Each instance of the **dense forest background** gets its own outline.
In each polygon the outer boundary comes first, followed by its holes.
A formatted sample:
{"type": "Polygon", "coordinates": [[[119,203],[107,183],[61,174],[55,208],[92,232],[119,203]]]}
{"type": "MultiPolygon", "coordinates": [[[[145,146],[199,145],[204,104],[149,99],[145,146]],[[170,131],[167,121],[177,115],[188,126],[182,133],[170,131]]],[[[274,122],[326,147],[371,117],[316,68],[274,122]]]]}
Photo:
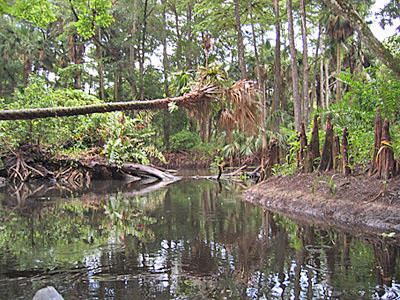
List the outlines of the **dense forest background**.
{"type": "MultiPolygon", "coordinates": [[[[377,17],[384,28],[399,19],[399,2],[391,0],[379,11],[371,11],[374,1],[220,0],[199,1],[195,0],[71,0],[67,1],[25,0],[8,1],[0,0],[0,89],[1,109],[66,106],[122,101],[138,101],[183,95],[198,83],[212,82],[229,89],[238,79],[254,80],[254,98],[212,102],[185,110],[172,106],[165,110],[151,112],[115,113],[24,121],[1,121],[2,148],[12,148],[23,142],[47,145],[70,155],[102,155],[113,161],[132,160],[149,164],[151,156],[163,159],[161,151],[196,151],[215,158],[215,164],[224,159],[234,160],[255,155],[265,149],[273,138],[287,154],[287,163],[291,161],[298,143],[296,136],[302,121],[309,127],[314,114],[318,114],[323,122],[330,117],[339,134],[348,127],[353,164],[370,161],[374,136],[372,130],[376,109],[380,107],[383,117],[390,120],[394,151],[398,158],[400,151],[400,51],[399,27],[394,35],[380,43],[367,28],[371,18],[377,17]],[[240,106],[249,101],[249,113],[254,114],[253,122],[246,124],[239,119],[244,116],[233,111],[233,105],[240,106]]],[[[287,173],[287,166],[277,171],[287,173]]]]}

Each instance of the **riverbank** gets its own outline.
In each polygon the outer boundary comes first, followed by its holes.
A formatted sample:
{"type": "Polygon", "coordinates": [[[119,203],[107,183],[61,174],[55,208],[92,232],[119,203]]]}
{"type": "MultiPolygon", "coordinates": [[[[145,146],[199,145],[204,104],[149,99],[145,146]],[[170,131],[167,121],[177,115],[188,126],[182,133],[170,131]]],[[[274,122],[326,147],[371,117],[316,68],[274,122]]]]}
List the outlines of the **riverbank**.
{"type": "Polygon", "coordinates": [[[295,218],[306,219],[314,223],[322,223],[342,227],[379,232],[400,232],[400,176],[385,182],[361,173],[346,177],[330,172],[322,174],[299,174],[290,176],[272,177],[246,190],[243,194],[244,199],[265,209],[295,218]]]}

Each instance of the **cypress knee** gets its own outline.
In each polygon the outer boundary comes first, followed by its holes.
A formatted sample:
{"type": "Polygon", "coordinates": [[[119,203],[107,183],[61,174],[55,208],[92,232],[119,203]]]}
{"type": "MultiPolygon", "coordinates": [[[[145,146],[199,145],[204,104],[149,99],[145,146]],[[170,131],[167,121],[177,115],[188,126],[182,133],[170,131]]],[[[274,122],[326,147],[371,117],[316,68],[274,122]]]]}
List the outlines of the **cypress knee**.
{"type": "Polygon", "coordinates": [[[339,135],[334,135],[334,139],[332,149],[333,169],[337,169],[339,168],[341,164],[340,155],[341,154],[340,149],[340,140],[338,136],[339,135]]]}
{"type": "Polygon", "coordinates": [[[350,174],[351,172],[350,165],[349,167],[348,148],[348,135],[347,128],[345,127],[343,132],[342,141],[342,165],[343,175],[346,176],[350,174]]]}
{"type": "Polygon", "coordinates": [[[333,126],[330,119],[327,120],[326,131],[325,141],[324,143],[319,170],[320,172],[331,170],[333,165],[332,153],[333,137],[333,126]]]}
{"type": "Polygon", "coordinates": [[[318,165],[318,158],[320,158],[319,133],[318,119],[318,115],[314,115],[314,121],[313,125],[311,138],[310,145],[310,150],[312,154],[311,156],[312,162],[313,167],[316,168],[318,165]]]}
{"type": "Polygon", "coordinates": [[[391,137],[389,131],[389,122],[386,118],[383,126],[382,133],[381,146],[377,154],[377,163],[378,177],[385,180],[389,179],[395,175],[395,166],[394,153],[392,147],[391,141],[391,137]]]}
{"type": "Polygon", "coordinates": [[[381,146],[382,130],[382,119],[379,107],[376,112],[375,122],[374,129],[374,138],[375,142],[374,143],[373,158],[370,164],[370,168],[369,173],[370,176],[374,175],[377,171],[377,155],[379,150],[381,146]]]}
{"type": "Polygon", "coordinates": [[[307,138],[306,136],[304,122],[301,123],[300,132],[300,137],[299,135],[300,143],[300,148],[297,158],[298,156],[298,160],[297,165],[302,167],[304,170],[305,160],[307,156],[307,138]]]}

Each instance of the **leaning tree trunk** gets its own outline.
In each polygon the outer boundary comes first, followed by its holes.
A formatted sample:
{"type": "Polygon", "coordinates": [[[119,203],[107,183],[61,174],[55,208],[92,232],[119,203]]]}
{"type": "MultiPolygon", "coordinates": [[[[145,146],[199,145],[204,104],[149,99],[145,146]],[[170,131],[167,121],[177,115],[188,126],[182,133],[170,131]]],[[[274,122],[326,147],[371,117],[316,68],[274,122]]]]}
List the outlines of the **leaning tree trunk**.
{"type": "Polygon", "coordinates": [[[79,106],[63,107],[43,108],[39,108],[16,110],[0,110],[0,120],[30,120],[40,118],[59,117],[81,115],[96,113],[101,113],[117,111],[136,110],[148,110],[168,108],[168,104],[173,102],[177,105],[190,106],[197,102],[205,101],[209,98],[215,98],[215,94],[209,93],[208,94],[207,89],[211,89],[215,91],[212,86],[209,85],[201,89],[190,92],[182,96],[172,98],[168,98],[144,101],[126,102],[116,102],[79,106]]]}

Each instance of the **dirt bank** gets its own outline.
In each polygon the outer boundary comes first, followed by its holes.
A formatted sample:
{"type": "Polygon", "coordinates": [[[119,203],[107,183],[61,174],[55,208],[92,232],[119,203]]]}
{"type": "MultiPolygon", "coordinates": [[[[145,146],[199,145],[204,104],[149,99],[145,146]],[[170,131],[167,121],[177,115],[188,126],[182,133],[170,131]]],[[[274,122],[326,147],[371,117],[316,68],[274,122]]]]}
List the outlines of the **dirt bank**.
{"type": "Polygon", "coordinates": [[[370,177],[366,174],[360,173],[352,176],[346,177],[332,173],[321,174],[300,174],[282,177],[273,177],[246,190],[243,195],[244,199],[269,210],[296,218],[307,219],[314,223],[325,223],[336,226],[364,230],[380,232],[400,232],[400,180],[399,176],[384,183],[380,180],[370,177]]]}

